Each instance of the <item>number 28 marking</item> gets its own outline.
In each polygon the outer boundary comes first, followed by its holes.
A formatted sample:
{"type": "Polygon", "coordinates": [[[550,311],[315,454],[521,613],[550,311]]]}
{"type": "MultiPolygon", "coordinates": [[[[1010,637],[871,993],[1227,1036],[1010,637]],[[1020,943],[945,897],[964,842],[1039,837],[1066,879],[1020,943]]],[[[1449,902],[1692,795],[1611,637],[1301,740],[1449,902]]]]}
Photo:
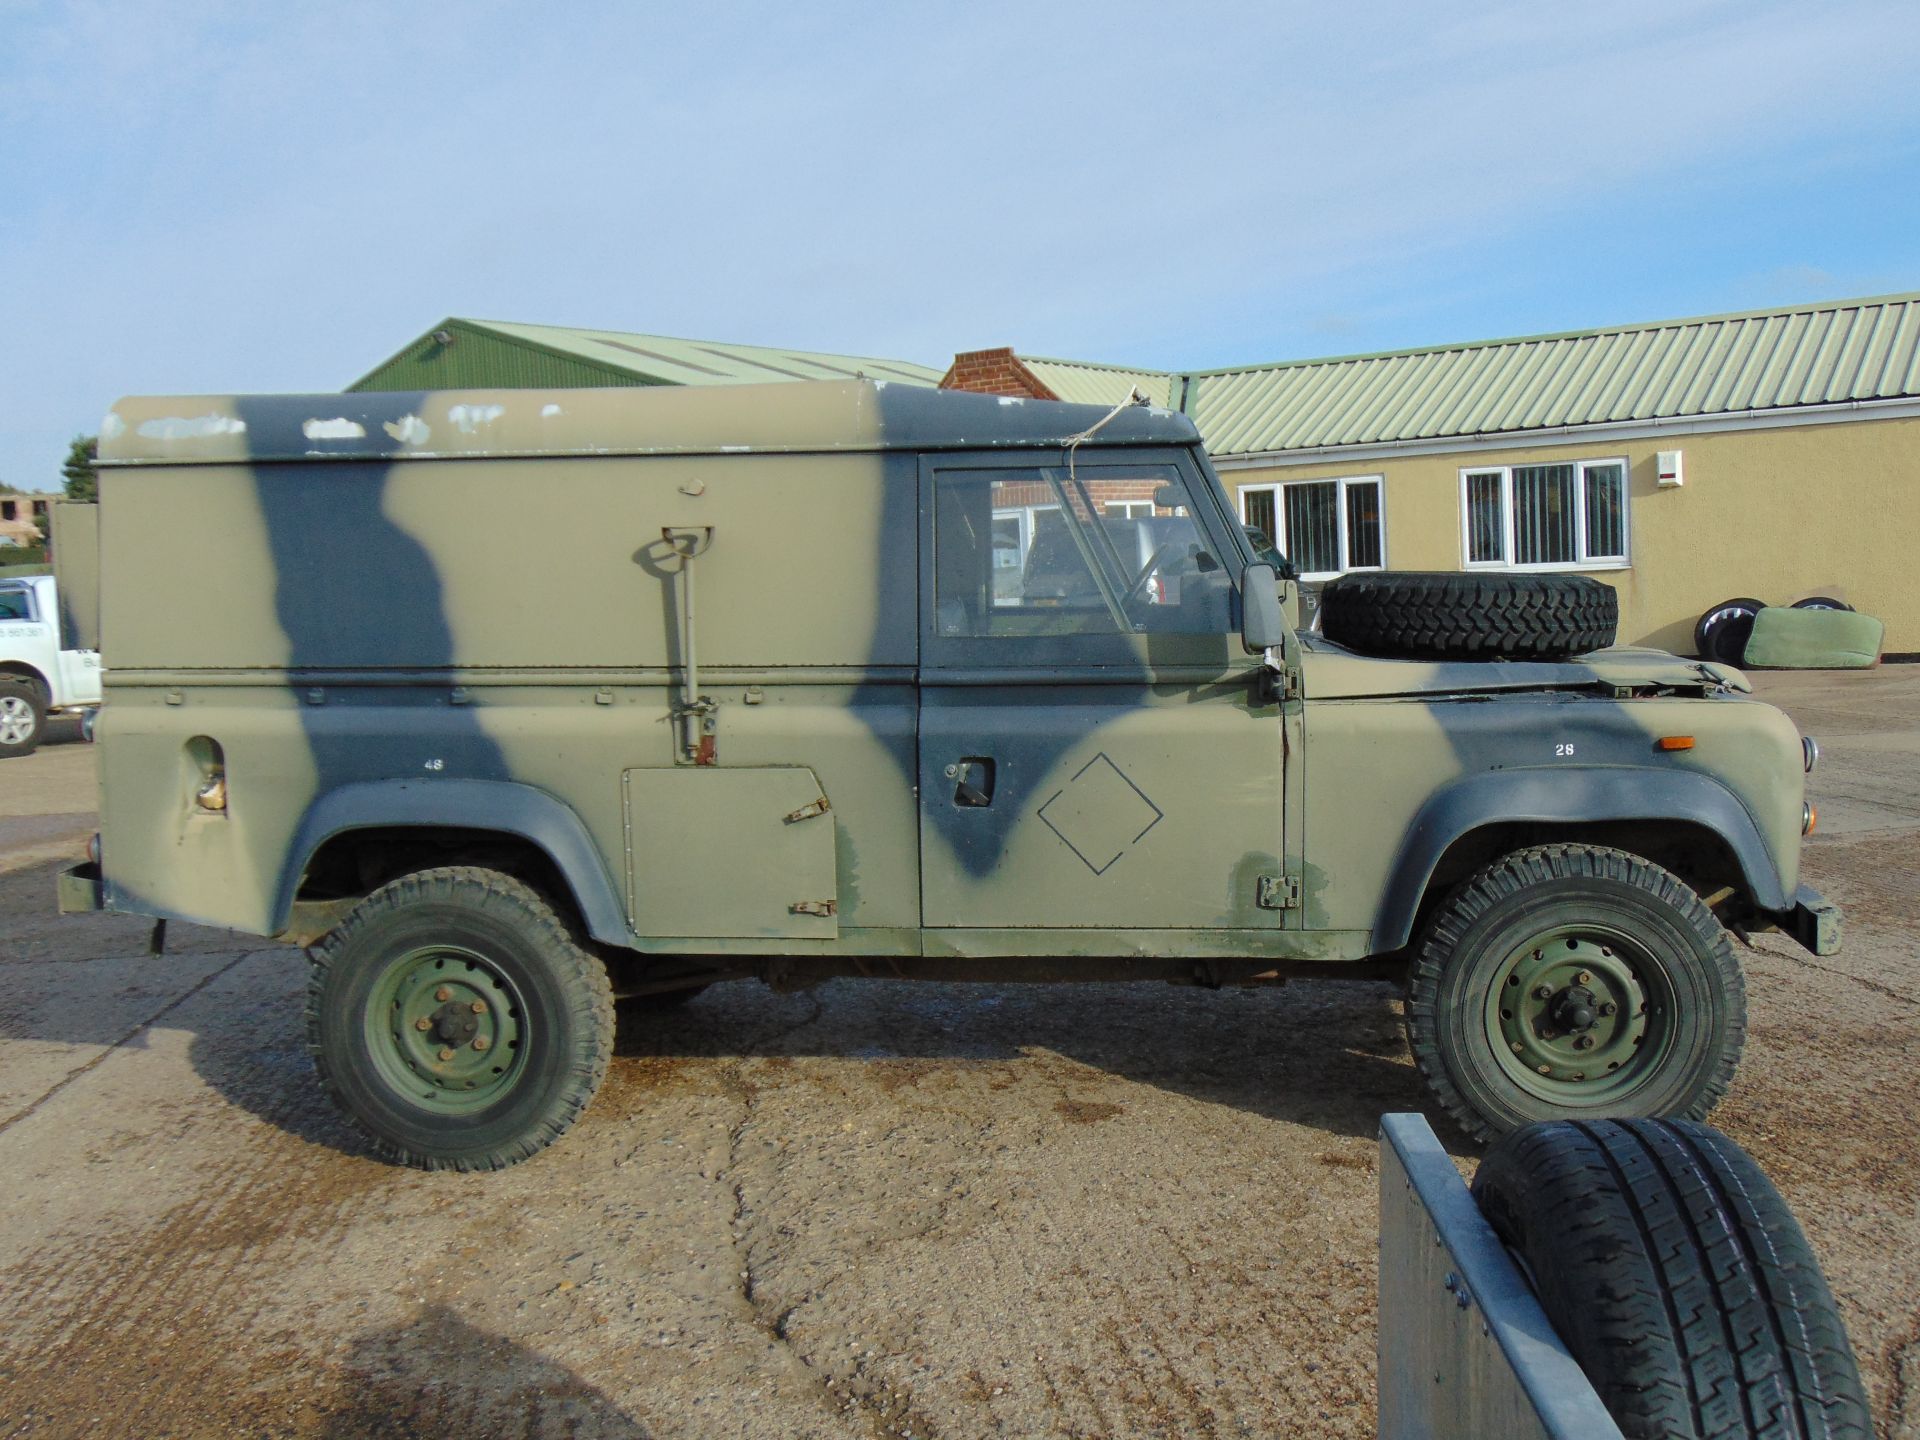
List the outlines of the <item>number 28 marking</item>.
{"type": "Polygon", "coordinates": [[[1575,745],[1570,742],[1555,744],[1555,757],[1571,757],[1575,755],[1575,745]]]}

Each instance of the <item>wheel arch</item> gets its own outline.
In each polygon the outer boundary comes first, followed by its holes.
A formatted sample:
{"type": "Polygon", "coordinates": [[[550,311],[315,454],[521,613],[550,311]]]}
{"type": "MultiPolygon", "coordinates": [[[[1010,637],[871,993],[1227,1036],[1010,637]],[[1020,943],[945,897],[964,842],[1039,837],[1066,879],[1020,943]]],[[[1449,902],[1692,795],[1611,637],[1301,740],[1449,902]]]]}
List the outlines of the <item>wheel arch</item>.
{"type": "Polygon", "coordinates": [[[38,689],[44,706],[52,706],[52,688],[49,679],[36,667],[27,662],[16,659],[0,660],[0,681],[14,679],[27,681],[38,689]]]}
{"type": "Polygon", "coordinates": [[[557,900],[569,900],[593,940],[624,945],[632,938],[617,891],[584,824],[573,809],[547,792],[518,782],[452,779],[426,782],[408,780],[361,782],[336,788],[312,804],[295,831],[275,901],[274,924],[284,930],[310,871],[338,864],[344,856],[384,840],[460,849],[463,838],[479,846],[491,845],[542,861],[547,871],[527,878],[558,883],[557,900]]]}
{"type": "Polygon", "coordinates": [[[1408,945],[1421,919],[1453,882],[1510,850],[1553,841],[1583,841],[1623,849],[1664,865],[1692,883],[1705,879],[1739,884],[1757,910],[1781,911],[1790,904],[1780,871],[1750,813],[1732,793],[1709,777],[1696,773],[1592,767],[1500,771],[1478,775],[1445,788],[1431,796],[1408,827],[1376,916],[1373,947],[1382,954],[1408,945]]]}

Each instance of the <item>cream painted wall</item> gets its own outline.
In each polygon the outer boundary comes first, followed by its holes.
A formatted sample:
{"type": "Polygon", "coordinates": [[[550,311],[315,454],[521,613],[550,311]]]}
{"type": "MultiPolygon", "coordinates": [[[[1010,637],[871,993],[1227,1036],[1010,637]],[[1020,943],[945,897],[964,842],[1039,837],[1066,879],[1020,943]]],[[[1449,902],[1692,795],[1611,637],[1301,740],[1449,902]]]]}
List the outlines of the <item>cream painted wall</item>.
{"type": "Polygon", "coordinates": [[[1885,621],[1887,652],[1920,652],[1920,417],[1645,438],[1624,442],[1486,450],[1429,456],[1357,455],[1337,461],[1222,472],[1230,491],[1249,485],[1341,476],[1384,475],[1387,566],[1398,571],[1463,569],[1460,472],[1467,468],[1623,457],[1629,464],[1629,568],[1588,571],[1621,591],[1621,641],[1691,653],[1695,620],[1712,604],[1741,595],[1780,605],[1813,593],[1832,594],[1885,621]],[[1678,489],[1657,489],[1656,453],[1668,448],[1684,452],[1685,485],[1678,489]]]}

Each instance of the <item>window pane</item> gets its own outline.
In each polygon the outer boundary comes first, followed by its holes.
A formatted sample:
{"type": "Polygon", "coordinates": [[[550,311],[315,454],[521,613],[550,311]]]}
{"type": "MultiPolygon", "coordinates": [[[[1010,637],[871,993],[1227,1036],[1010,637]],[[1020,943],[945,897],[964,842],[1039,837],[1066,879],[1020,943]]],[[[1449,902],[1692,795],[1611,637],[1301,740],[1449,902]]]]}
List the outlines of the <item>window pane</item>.
{"type": "Polygon", "coordinates": [[[1497,472],[1470,473],[1466,478],[1468,517],[1468,558],[1471,563],[1496,563],[1505,560],[1504,531],[1505,527],[1502,503],[1502,476],[1497,472]]]}
{"type": "Polygon", "coordinates": [[[1345,489],[1347,517],[1348,568],[1378,568],[1382,562],[1382,536],[1379,482],[1348,483],[1345,489]]]}
{"type": "Polygon", "coordinates": [[[1247,490],[1242,492],[1243,510],[1246,524],[1259,530],[1271,541],[1279,534],[1275,521],[1275,503],[1274,492],[1270,490],[1247,490]]]}
{"type": "MultiPolygon", "coordinates": [[[[1236,628],[1227,569],[1211,554],[1191,514],[1155,513],[1154,501],[1135,498],[1179,481],[1172,469],[1090,475],[1084,465],[1072,481],[1063,470],[941,472],[935,482],[935,624],[942,636],[1029,637],[1159,632],[1226,635],[1236,628]]],[[[1177,490],[1183,513],[1187,497],[1177,490]]]]}
{"type": "Polygon", "coordinates": [[[1623,466],[1616,464],[1588,465],[1585,469],[1585,494],[1588,552],[1590,558],[1625,559],[1625,480],[1623,466]]]}
{"type": "Polygon", "coordinates": [[[1291,484],[1284,488],[1286,543],[1283,548],[1302,573],[1336,572],[1342,568],[1338,548],[1338,481],[1291,484]]]}
{"type": "Polygon", "coordinates": [[[1577,559],[1573,465],[1515,467],[1513,471],[1516,547],[1515,563],[1522,565],[1570,563],[1577,559]]]}

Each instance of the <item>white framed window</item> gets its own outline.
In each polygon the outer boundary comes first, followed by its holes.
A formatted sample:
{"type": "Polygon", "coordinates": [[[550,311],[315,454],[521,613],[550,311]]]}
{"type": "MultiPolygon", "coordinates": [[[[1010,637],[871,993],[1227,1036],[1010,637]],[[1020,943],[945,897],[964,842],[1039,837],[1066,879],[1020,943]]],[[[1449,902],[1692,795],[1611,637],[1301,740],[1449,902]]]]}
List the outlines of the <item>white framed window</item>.
{"type": "Polygon", "coordinates": [[[1374,475],[1244,486],[1239,490],[1242,522],[1263,532],[1295,566],[1304,580],[1322,580],[1355,570],[1379,570],[1385,567],[1385,542],[1383,477],[1374,475]]]}
{"type": "Polygon", "coordinates": [[[1151,499],[1128,501],[1107,501],[1103,507],[1104,513],[1110,517],[1129,518],[1152,518],[1157,510],[1151,499]]]}
{"type": "Polygon", "coordinates": [[[1462,558],[1468,569],[1560,570],[1626,568],[1629,564],[1627,462],[1622,458],[1533,465],[1473,467],[1461,470],[1462,558]]]}

